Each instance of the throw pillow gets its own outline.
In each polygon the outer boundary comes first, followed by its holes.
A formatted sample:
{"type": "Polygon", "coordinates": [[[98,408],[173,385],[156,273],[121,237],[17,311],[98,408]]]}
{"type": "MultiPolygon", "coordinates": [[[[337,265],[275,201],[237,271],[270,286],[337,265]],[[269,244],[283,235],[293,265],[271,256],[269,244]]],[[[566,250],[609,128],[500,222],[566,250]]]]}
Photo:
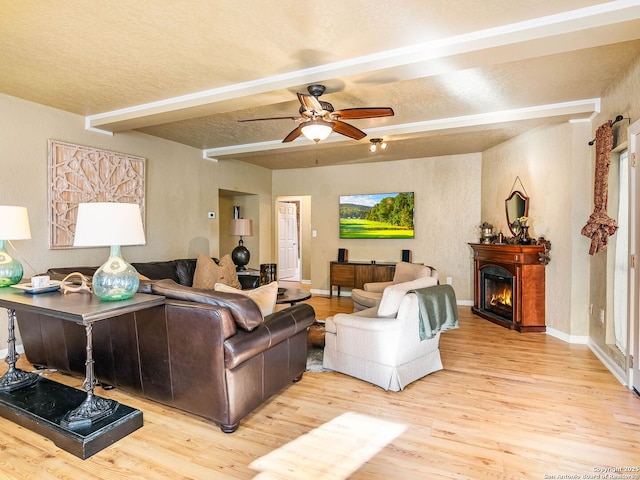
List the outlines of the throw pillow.
{"type": "Polygon", "coordinates": [[[219,278],[216,282],[221,283],[237,289],[243,288],[239,281],[236,271],[236,266],[228,253],[220,259],[218,264],[219,268],[219,278]]]}
{"type": "Polygon", "coordinates": [[[217,283],[215,286],[215,290],[219,292],[236,293],[244,295],[254,300],[259,307],[261,312],[264,317],[274,312],[277,298],[278,288],[277,280],[267,285],[262,286],[255,289],[246,290],[242,290],[234,288],[222,283],[217,283]]]}
{"type": "Polygon", "coordinates": [[[426,277],[415,280],[401,283],[389,286],[384,289],[382,298],[378,307],[378,317],[395,317],[399,311],[400,305],[405,295],[409,290],[433,286],[437,284],[437,280],[432,277],[426,277]]]}
{"type": "Polygon", "coordinates": [[[193,281],[193,287],[196,288],[213,290],[216,283],[220,281],[221,276],[220,272],[220,268],[215,262],[215,261],[205,254],[199,254],[197,258],[193,281]]]}

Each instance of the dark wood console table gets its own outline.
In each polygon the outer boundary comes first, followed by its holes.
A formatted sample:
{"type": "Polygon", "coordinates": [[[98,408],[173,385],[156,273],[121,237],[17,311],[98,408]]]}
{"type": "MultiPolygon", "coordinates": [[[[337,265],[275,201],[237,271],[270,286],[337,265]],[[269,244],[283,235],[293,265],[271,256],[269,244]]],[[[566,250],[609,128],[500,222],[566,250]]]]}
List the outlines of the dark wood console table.
{"type": "Polygon", "coordinates": [[[164,304],[163,296],[137,294],[129,300],[106,302],[89,293],[76,293],[64,295],[59,292],[42,293],[34,295],[26,294],[14,287],[0,288],[0,306],[8,309],[8,354],[6,359],[9,369],[0,379],[0,415],[51,440],[61,448],[83,459],[87,458],[142,426],[142,412],[112,400],[93,395],[97,382],[94,372],[92,330],[94,322],[164,304]],[[59,318],[84,326],[87,340],[86,374],[83,386],[84,392],[41,377],[37,374],[20,370],[15,366],[19,356],[16,354],[14,329],[16,316],[21,311],[28,311],[40,315],[59,318]]]}
{"type": "Polygon", "coordinates": [[[364,283],[389,281],[393,280],[396,263],[390,263],[352,262],[342,262],[332,261],[330,264],[330,297],[332,297],[333,291],[333,286],[337,286],[338,297],[340,296],[340,287],[358,288],[362,288],[364,283]]]}
{"type": "Polygon", "coordinates": [[[471,310],[475,314],[502,326],[522,332],[542,332],[546,331],[545,320],[545,264],[540,257],[545,251],[545,247],[541,245],[495,244],[471,243],[474,254],[474,305],[471,310]],[[488,267],[497,267],[502,269],[512,276],[512,318],[508,319],[494,314],[483,307],[485,301],[482,270],[488,267]]]}

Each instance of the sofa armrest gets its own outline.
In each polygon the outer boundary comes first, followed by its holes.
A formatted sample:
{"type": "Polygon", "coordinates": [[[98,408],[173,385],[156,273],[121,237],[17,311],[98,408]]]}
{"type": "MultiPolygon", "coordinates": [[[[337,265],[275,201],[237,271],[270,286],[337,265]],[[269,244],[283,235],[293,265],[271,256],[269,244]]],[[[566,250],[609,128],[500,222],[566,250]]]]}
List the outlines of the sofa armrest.
{"type": "Polygon", "coordinates": [[[385,282],[373,282],[365,283],[363,286],[363,290],[365,291],[378,293],[382,293],[387,286],[393,285],[393,281],[387,281],[385,282]]]}
{"type": "Polygon", "coordinates": [[[165,279],[152,283],[151,287],[153,294],[162,295],[167,298],[221,306],[229,309],[237,325],[244,330],[250,331],[254,329],[263,322],[262,314],[258,306],[254,300],[245,295],[233,293],[218,292],[210,290],[198,289],[181,285],[169,279],[165,279]]]}
{"type": "Polygon", "coordinates": [[[378,331],[383,330],[396,330],[401,322],[397,318],[385,317],[377,317],[377,307],[373,307],[368,309],[353,313],[339,313],[329,318],[325,322],[325,327],[327,332],[335,333],[340,327],[344,327],[378,331]]]}
{"type": "Polygon", "coordinates": [[[215,328],[219,331],[218,335],[220,344],[227,339],[236,335],[239,331],[231,314],[228,309],[215,305],[205,304],[179,300],[166,299],[165,304],[169,316],[171,312],[180,309],[184,315],[188,315],[193,318],[201,316],[203,320],[212,316],[212,312],[216,313],[219,319],[216,322],[215,328]]]}
{"type": "Polygon", "coordinates": [[[229,338],[224,342],[225,356],[225,367],[232,369],[249,359],[290,338],[302,331],[306,331],[309,326],[315,321],[315,312],[310,305],[301,303],[267,316],[264,322],[255,329],[249,332],[241,330],[235,335],[229,338]]]}

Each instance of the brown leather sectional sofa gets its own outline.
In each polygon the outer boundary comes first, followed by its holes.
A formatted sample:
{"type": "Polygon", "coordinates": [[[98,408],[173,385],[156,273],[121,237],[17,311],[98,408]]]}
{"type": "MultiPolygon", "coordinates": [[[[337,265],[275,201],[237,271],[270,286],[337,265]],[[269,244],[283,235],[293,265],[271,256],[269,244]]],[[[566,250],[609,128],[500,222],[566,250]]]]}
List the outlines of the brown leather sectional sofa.
{"type": "MultiPolygon", "coordinates": [[[[263,319],[256,302],[243,295],[194,289],[169,278],[159,281],[143,282],[142,290],[166,297],[164,305],[98,322],[93,326],[94,366],[98,381],[215,421],[225,433],[235,432],[241,419],[287,385],[300,379],[306,369],[307,347],[307,330],[315,318],[315,312],[309,304],[299,304],[272,314],[263,319]]],[[[35,365],[83,376],[85,372],[86,340],[84,328],[72,322],[17,310],[17,320],[27,359],[35,365]]],[[[68,269],[51,269],[50,273],[63,273],[68,269]]],[[[152,278],[149,270],[139,269],[140,273],[152,278]]],[[[80,267],[70,271],[82,271],[80,267]]]]}

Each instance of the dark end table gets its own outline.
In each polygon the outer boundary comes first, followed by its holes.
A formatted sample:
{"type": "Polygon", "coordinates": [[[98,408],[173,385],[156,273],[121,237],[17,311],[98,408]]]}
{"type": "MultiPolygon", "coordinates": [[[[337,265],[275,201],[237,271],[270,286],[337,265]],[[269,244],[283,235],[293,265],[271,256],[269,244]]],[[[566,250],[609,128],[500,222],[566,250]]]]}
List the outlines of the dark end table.
{"type": "Polygon", "coordinates": [[[291,288],[279,288],[279,293],[277,297],[276,304],[293,304],[307,300],[311,297],[311,293],[307,290],[303,289],[291,288]],[[281,295],[280,292],[284,292],[281,295]]]}

